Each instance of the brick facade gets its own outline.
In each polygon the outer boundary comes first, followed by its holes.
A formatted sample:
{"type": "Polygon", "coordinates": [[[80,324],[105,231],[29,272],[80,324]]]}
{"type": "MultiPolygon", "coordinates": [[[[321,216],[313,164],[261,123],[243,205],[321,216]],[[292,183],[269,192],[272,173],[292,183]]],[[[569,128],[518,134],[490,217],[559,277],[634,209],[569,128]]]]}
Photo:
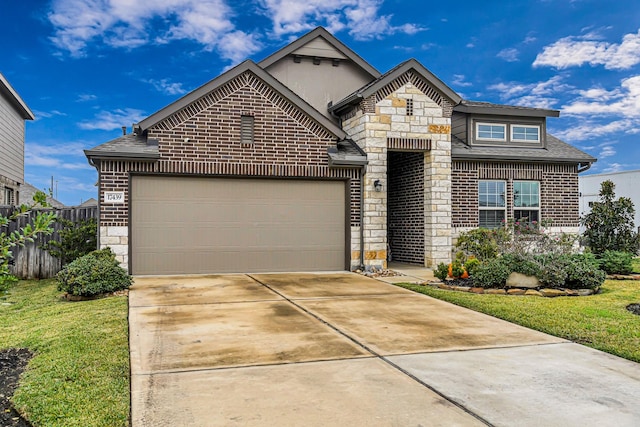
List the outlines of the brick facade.
{"type": "MultiPolygon", "coordinates": [[[[100,204],[101,247],[116,233],[122,241],[122,227],[129,227],[129,181],[132,173],[182,175],[221,176],[284,177],[322,179],[342,179],[350,181],[350,199],[351,241],[359,242],[360,208],[360,168],[329,169],[327,147],[336,145],[335,137],[301,112],[251,73],[245,73],[149,129],[148,136],[150,141],[157,140],[161,160],[151,162],[106,160],[99,163],[100,200],[104,200],[104,191],[122,191],[125,195],[125,204],[100,204]],[[240,144],[240,116],[249,114],[255,118],[254,144],[240,144]]],[[[351,262],[359,265],[359,259],[351,262]]],[[[119,259],[124,263],[124,255],[119,259]]]]}
{"type": "Polygon", "coordinates": [[[453,226],[457,228],[472,228],[478,226],[478,180],[501,180],[506,181],[507,218],[513,218],[513,180],[528,180],[540,182],[540,191],[541,205],[540,216],[541,220],[550,220],[554,227],[579,227],[579,206],[578,177],[577,164],[521,164],[488,162],[454,161],[452,173],[452,212],[453,226]]]}
{"type": "Polygon", "coordinates": [[[424,200],[424,152],[390,152],[388,154],[388,169],[389,193],[387,202],[389,211],[388,224],[390,260],[415,264],[424,265],[425,255],[425,236],[424,229],[425,223],[424,200]]]}

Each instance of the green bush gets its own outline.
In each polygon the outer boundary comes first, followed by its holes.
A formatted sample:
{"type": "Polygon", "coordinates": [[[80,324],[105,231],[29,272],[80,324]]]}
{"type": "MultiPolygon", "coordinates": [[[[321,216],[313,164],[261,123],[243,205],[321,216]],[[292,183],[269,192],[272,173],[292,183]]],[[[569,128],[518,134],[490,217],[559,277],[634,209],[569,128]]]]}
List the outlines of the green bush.
{"type": "Polygon", "coordinates": [[[113,292],[129,288],[132,282],[131,276],[123,269],[120,266],[114,255],[108,247],[106,249],[94,251],[73,261],[63,268],[56,276],[58,283],[58,290],[77,296],[95,296],[106,293],[113,292]]]}
{"type": "Polygon", "coordinates": [[[526,256],[510,254],[506,254],[501,257],[503,263],[508,266],[511,272],[515,272],[523,274],[529,276],[534,276],[539,277],[540,273],[540,265],[535,260],[534,256],[526,256]]]}
{"type": "Polygon", "coordinates": [[[57,218],[56,221],[64,227],[58,231],[60,240],[51,240],[40,246],[46,250],[53,256],[62,260],[62,265],[65,265],[72,261],[97,249],[97,222],[96,218],[91,218],[75,222],[62,218],[57,218]]]}
{"type": "Polygon", "coordinates": [[[434,270],[434,276],[440,280],[445,281],[448,275],[448,265],[444,263],[440,263],[434,270]]]}
{"type": "Polygon", "coordinates": [[[484,261],[496,258],[499,253],[499,247],[510,237],[504,228],[493,229],[480,228],[461,233],[456,242],[456,248],[462,251],[467,256],[473,256],[481,261],[484,261]]]}
{"type": "Polygon", "coordinates": [[[566,255],[540,255],[535,257],[537,263],[538,263],[540,271],[537,277],[543,286],[554,288],[564,287],[567,278],[566,265],[566,255]]]}
{"type": "Polygon", "coordinates": [[[634,255],[630,253],[621,251],[613,251],[607,250],[601,255],[600,264],[602,270],[609,274],[629,274],[633,272],[633,267],[632,263],[634,255]]]}
{"type": "Polygon", "coordinates": [[[465,262],[464,266],[469,276],[472,276],[475,269],[482,263],[476,258],[470,258],[465,262]]]}
{"type": "Polygon", "coordinates": [[[601,286],[606,278],[606,274],[603,270],[599,269],[598,265],[592,257],[591,257],[578,254],[566,257],[566,266],[567,278],[565,282],[564,287],[571,289],[595,289],[601,286]]]}
{"type": "Polygon", "coordinates": [[[475,286],[486,288],[504,287],[507,279],[511,272],[509,267],[501,258],[497,258],[478,265],[474,270],[473,281],[475,286]]]}
{"type": "Polygon", "coordinates": [[[456,278],[458,278],[464,275],[465,271],[465,269],[460,261],[456,259],[452,262],[451,267],[451,277],[456,278]]]}

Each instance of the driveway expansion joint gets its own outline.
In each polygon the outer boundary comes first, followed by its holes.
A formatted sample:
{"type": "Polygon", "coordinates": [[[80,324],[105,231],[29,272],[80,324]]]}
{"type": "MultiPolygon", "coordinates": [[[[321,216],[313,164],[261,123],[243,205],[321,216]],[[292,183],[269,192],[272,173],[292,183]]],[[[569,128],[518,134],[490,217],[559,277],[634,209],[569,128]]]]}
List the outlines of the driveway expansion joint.
{"type": "Polygon", "coordinates": [[[417,377],[381,355],[375,351],[346,333],[299,304],[270,286],[266,283],[261,281],[249,274],[247,276],[277,294],[296,307],[319,321],[373,355],[377,359],[387,364],[398,371],[404,374],[419,384],[427,388],[450,403],[487,426],[493,427],[493,425],[483,418],[470,410],[455,400],[439,391],[417,377]]]}

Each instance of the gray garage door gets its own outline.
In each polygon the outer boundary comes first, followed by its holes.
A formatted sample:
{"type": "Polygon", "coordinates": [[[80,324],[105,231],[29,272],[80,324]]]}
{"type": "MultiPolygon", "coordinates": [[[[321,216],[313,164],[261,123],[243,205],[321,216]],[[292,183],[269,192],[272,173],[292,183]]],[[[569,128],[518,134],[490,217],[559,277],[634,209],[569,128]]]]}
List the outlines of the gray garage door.
{"type": "Polygon", "coordinates": [[[133,176],[131,192],[131,264],[133,274],[144,275],[195,273],[344,270],[346,266],[346,187],[344,181],[326,181],[133,176]]]}

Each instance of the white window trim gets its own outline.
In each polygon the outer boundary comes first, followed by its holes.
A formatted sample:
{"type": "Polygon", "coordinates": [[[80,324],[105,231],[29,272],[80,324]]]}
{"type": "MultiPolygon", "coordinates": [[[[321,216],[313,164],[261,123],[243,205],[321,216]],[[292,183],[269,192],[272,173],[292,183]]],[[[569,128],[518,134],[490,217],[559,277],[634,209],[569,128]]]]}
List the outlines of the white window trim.
{"type": "MultiPolygon", "coordinates": [[[[508,204],[506,199],[507,195],[507,182],[504,180],[486,179],[482,179],[478,181],[478,211],[504,211],[504,218],[507,219],[507,206],[508,204]],[[480,182],[502,182],[504,185],[504,189],[505,207],[486,207],[480,206],[479,196],[480,196],[479,192],[480,182]]],[[[480,222],[478,217],[478,226],[481,227],[480,222]]]]}
{"type": "Polygon", "coordinates": [[[536,144],[540,143],[540,139],[541,129],[539,125],[533,125],[515,124],[511,124],[510,127],[510,141],[513,142],[518,142],[536,144]],[[538,136],[537,140],[517,139],[514,136],[514,127],[529,128],[534,128],[538,130],[538,136]]]}
{"type": "Polygon", "coordinates": [[[480,122],[476,122],[476,129],[475,127],[476,133],[476,140],[483,141],[493,141],[506,142],[507,138],[507,125],[504,123],[498,123],[480,122]],[[479,136],[479,126],[482,126],[480,125],[496,126],[500,126],[504,128],[504,138],[501,139],[497,138],[483,138],[479,136]]]}
{"type": "Polygon", "coordinates": [[[515,211],[538,211],[538,224],[542,220],[541,215],[541,203],[542,205],[541,196],[541,186],[540,181],[530,180],[514,180],[513,203],[514,219],[515,217],[515,211]],[[528,182],[537,183],[537,189],[538,207],[516,207],[515,198],[515,182],[528,182]]]}

